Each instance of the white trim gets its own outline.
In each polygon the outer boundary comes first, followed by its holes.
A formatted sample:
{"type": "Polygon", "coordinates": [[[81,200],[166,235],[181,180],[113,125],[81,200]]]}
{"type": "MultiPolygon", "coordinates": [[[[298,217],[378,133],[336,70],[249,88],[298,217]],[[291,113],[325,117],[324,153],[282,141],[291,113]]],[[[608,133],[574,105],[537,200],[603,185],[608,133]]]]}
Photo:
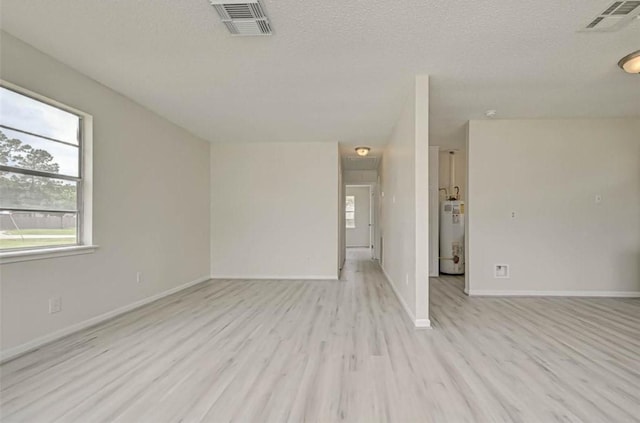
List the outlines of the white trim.
{"type": "Polygon", "coordinates": [[[105,321],[126,313],[178,292],[203,282],[210,280],[211,276],[204,276],[187,283],[145,298],[130,304],[113,310],[67,327],[52,333],[12,348],[6,350],[0,351],[0,364],[36,349],[42,346],[79,331],[99,324],[105,321]]]}
{"type": "Polygon", "coordinates": [[[381,264],[379,269],[381,269],[387,281],[391,287],[395,295],[403,307],[412,324],[417,328],[431,328],[431,324],[429,319],[416,319],[413,313],[397,290],[395,285],[392,280],[392,279],[381,264]]]}
{"type": "Polygon", "coordinates": [[[95,245],[77,245],[67,247],[47,248],[28,250],[9,251],[0,253],[0,264],[6,264],[34,260],[48,259],[53,258],[77,255],[94,253],[99,247],[95,245]]]}
{"type": "Polygon", "coordinates": [[[467,295],[472,296],[503,296],[507,297],[518,296],[538,296],[561,297],[599,297],[622,298],[640,298],[640,291],[529,291],[525,290],[519,291],[497,290],[469,290],[467,295]]]}
{"type": "Polygon", "coordinates": [[[415,327],[418,328],[431,328],[431,324],[429,319],[416,319],[415,322],[415,327]]]}
{"type": "Polygon", "coordinates": [[[36,100],[42,102],[47,103],[55,107],[69,112],[73,114],[84,116],[92,116],[86,112],[73,107],[44,95],[8,81],[0,78],[0,86],[4,86],[13,91],[17,91],[18,93],[23,94],[36,100]]]}
{"type": "Polygon", "coordinates": [[[217,275],[213,274],[215,275],[211,275],[211,279],[215,279],[248,280],[329,280],[334,281],[340,278],[336,275],[268,275],[217,275]]]}

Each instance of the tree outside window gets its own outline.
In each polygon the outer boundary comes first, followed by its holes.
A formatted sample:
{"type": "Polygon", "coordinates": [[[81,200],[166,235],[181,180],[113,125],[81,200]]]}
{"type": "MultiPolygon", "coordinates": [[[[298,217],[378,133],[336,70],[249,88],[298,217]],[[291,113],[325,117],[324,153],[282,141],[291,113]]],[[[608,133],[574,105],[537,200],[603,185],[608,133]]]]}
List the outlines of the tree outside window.
{"type": "Polygon", "coordinates": [[[0,251],[74,245],[80,244],[81,191],[83,182],[81,160],[82,149],[81,120],[80,116],[5,87],[0,87],[0,193],[0,251]]]}

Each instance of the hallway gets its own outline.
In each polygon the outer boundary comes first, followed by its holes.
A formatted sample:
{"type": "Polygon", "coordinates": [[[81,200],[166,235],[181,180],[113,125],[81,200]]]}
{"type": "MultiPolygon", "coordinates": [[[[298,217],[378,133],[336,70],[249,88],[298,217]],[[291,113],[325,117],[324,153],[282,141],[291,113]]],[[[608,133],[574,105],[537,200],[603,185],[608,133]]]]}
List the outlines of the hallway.
{"type": "Polygon", "coordinates": [[[414,330],[375,261],[368,258],[368,250],[349,249],[342,281],[224,280],[209,281],[44,347],[1,366],[3,422],[32,421],[211,422],[290,421],[486,422],[507,421],[632,422],[640,414],[640,301],[620,299],[533,299],[469,298],[447,278],[431,279],[432,330],[414,330]]]}

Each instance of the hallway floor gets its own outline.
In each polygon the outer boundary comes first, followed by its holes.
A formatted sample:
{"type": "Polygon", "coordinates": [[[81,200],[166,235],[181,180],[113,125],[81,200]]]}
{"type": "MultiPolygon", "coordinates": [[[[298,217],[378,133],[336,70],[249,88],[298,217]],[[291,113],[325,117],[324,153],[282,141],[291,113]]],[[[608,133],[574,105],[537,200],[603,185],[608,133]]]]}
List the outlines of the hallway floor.
{"type": "Polygon", "coordinates": [[[342,281],[224,280],[209,281],[10,361],[1,367],[1,416],[3,422],[228,422],[339,421],[356,422],[637,422],[640,417],[640,301],[635,299],[504,298],[470,298],[463,295],[459,278],[436,278],[431,280],[431,330],[414,330],[377,264],[360,251],[350,249],[342,281]]]}

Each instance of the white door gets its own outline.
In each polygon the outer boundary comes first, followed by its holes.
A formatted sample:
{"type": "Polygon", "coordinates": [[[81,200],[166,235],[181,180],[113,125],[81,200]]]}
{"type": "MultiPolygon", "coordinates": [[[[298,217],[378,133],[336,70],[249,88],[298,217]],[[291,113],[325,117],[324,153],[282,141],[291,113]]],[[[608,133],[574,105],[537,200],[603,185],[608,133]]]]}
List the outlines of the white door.
{"type": "Polygon", "coordinates": [[[366,186],[346,186],[346,206],[345,210],[346,216],[346,247],[365,247],[370,248],[370,227],[371,223],[370,206],[370,187],[366,186]]]}

